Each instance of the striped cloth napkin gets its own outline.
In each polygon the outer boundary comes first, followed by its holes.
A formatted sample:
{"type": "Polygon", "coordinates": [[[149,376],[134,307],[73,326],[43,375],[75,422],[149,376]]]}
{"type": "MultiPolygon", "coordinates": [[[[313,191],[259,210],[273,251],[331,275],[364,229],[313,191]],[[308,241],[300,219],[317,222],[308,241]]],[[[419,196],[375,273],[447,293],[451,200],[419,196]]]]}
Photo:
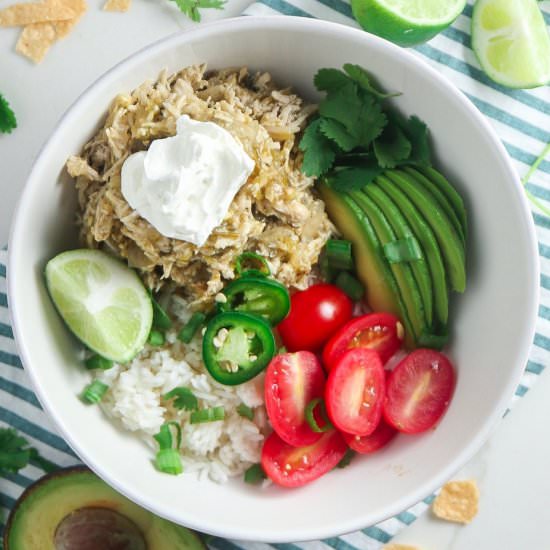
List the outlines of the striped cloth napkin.
{"type": "MultiPolygon", "coordinates": [[[[519,175],[524,176],[550,139],[550,87],[529,91],[519,90],[511,91],[491,82],[480,69],[470,46],[469,32],[472,10],[470,3],[455,23],[427,44],[415,48],[414,52],[459,87],[493,125],[515,163],[519,175]]],[[[55,430],[49,418],[42,410],[32,390],[17,353],[9,318],[6,291],[6,250],[0,250],[0,423],[17,429],[47,458],[62,467],[78,463],[78,459],[55,430]]],[[[309,543],[267,545],[226,540],[215,538],[209,541],[210,547],[222,550],[327,550],[332,547],[338,550],[377,550],[427,509],[433,495],[395,517],[352,534],[309,543]]],[[[541,261],[541,303],[535,339],[522,380],[516,391],[515,400],[524,395],[550,360],[550,221],[533,202],[533,217],[537,228],[541,261]]],[[[326,19],[347,25],[357,27],[352,18],[349,4],[343,0],[260,0],[245,11],[245,15],[294,15],[326,19]]],[[[3,520],[23,488],[42,475],[42,471],[30,464],[18,474],[0,480],[0,510],[3,520]]],[[[533,200],[544,208],[550,208],[550,161],[543,161],[525,186],[533,200]]],[[[547,2],[541,4],[546,20],[550,25],[550,8],[547,2]]]]}

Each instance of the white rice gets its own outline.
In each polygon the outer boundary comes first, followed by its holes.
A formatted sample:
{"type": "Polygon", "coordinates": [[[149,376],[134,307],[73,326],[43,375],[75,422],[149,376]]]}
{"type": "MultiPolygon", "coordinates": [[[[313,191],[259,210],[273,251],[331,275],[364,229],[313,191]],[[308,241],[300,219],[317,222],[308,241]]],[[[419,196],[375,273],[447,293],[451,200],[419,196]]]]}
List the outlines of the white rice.
{"type": "Polygon", "coordinates": [[[171,311],[179,320],[166,335],[166,344],[162,347],[147,346],[133,361],[125,365],[116,365],[109,370],[96,372],[96,378],[110,386],[101,403],[105,413],[122,428],[134,432],[155,451],[158,445],[153,438],[164,422],[173,421],[180,423],[182,430],[181,456],[184,472],[193,473],[201,479],[209,479],[223,484],[230,477],[240,475],[252,464],[259,462],[262,444],[269,427],[263,399],[263,374],[240,386],[227,386],[217,383],[205,369],[201,356],[201,336],[200,331],[188,346],[177,339],[178,331],[190,315],[184,302],[175,295],[170,304],[171,311]],[[170,402],[163,400],[161,396],[176,387],[188,387],[199,400],[199,409],[223,406],[225,411],[225,420],[199,424],[190,424],[190,412],[175,409],[170,402]],[[242,403],[254,409],[254,421],[241,417],[235,409],[242,403]]]}

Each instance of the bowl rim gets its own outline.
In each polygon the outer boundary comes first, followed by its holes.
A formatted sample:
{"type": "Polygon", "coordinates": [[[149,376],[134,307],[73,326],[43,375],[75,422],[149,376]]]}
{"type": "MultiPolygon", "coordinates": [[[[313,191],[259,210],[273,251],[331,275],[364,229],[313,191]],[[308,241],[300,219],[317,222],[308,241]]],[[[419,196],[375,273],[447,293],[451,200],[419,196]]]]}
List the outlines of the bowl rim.
{"type": "MultiPolygon", "coordinates": [[[[347,37],[378,45],[394,55],[403,57],[418,70],[430,76],[450,95],[462,104],[489,139],[488,146],[494,148],[511,180],[515,181],[514,190],[525,222],[523,226],[530,248],[531,290],[524,338],[517,355],[523,358],[510,372],[508,383],[492,413],[480,426],[475,437],[449,464],[427,482],[405,495],[381,512],[364,515],[358,514],[351,520],[334,525],[320,525],[287,531],[275,529],[270,532],[258,531],[251,525],[245,529],[226,526],[218,528],[215,520],[205,518],[200,521],[185,521],[185,526],[211,535],[240,540],[279,543],[315,540],[353,532],[388,519],[426,498],[448,480],[478,452],[504,414],[522,374],[532,343],[536,325],[540,288],[539,284],[540,272],[537,238],[530,208],[517,174],[509,156],[500,139],[486,118],[458,88],[422,59],[410,52],[363,30],[324,20],[294,16],[269,15],[265,16],[239,16],[206,23],[199,27],[174,33],[143,47],[112,67],[89,85],[67,109],[36,156],[15,209],[9,237],[7,282],[8,300],[18,294],[18,280],[10,266],[16,266],[20,249],[15,246],[23,229],[24,212],[33,197],[30,182],[37,177],[54,137],[70,124],[78,105],[95,92],[95,88],[108,81],[122,68],[141,59],[146,59],[156,51],[200,38],[252,28],[261,29],[291,29],[306,33],[311,30],[322,31],[328,34],[347,37]]],[[[123,486],[85,449],[65,426],[63,419],[56,411],[54,402],[43,392],[30,361],[30,353],[23,335],[24,320],[20,318],[16,308],[10,307],[9,312],[17,345],[21,358],[39,401],[65,440],[83,462],[100,477],[122,494],[143,508],[180,525],[183,520],[165,508],[161,514],[131,486],[123,486]]]]}

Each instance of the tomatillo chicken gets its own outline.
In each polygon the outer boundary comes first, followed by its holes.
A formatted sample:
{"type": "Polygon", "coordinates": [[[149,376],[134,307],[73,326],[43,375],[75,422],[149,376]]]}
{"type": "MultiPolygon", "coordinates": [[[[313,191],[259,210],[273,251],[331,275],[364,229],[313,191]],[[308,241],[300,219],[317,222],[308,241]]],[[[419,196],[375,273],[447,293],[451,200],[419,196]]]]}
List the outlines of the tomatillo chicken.
{"type": "Polygon", "coordinates": [[[240,312],[224,312],[213,317],[208,324],[203,339],[203,348],[202,352],[204,364],[212,377],[219,382],[226,385],[236,385],[244,383],[259,374],[269,363],[275,354],[275,340],[270,325],[260,317],[240,312]]]}

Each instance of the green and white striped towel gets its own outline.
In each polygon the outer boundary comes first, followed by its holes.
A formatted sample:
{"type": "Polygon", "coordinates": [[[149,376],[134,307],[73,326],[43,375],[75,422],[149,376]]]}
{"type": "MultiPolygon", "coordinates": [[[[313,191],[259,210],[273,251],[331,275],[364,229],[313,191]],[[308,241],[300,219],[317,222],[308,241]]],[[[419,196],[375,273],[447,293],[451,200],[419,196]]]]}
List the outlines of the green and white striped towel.
{"type": "MultiPolygon", "coordinates": [[[[519,90],[511,91],[493,83],[483,74],[470,47],[469,34],[472,6],[468,5],[455,23],[429,43],[415,48],[415,53],[437,69],[464,92],[493,125],[515,163],[519,176],[524,174],[550,140],[550,87],[527,91],[519,90]]],[[[0,424],[16,427],[48,459],[61,466],[76,464],[78,459],[55,430],[49,418],[41,409],[19,360],[10,324],[6,291],[6,250],[0,252],[0,424]]],[[[349,535],[308,543],[270,545],[232,541],[215,538],[209,542],[212,547],[221,550],[327,550],[332,547],[341,550],[376,550],[426,510],[433,495],[393,518],[349,535]]],[[[550,218],[543,215],[534,206],[533,215],[537,229],[541,262],[541,303],[535,339],[522,380],[516,391],[515,399],[524,396],[550,359],[550,218]]],[[[245,15],[268,15],[279,14],[321,18],[357,27],[351,16],[350,5],[344,0],[260,0],[245,11],[245,15]]],[[[31,465],[19,473],[0,480],[0,512],[6,513],[13,505],[23,488],[42,475],[42,471],[31,465]]],[[[543,161],[527,186],[528,191],[547,208],[550,208],[550,161],[543,161]]],[[[550,24],[550,8],[547,2],[541,4],[547,23],[550,24]]]]}

